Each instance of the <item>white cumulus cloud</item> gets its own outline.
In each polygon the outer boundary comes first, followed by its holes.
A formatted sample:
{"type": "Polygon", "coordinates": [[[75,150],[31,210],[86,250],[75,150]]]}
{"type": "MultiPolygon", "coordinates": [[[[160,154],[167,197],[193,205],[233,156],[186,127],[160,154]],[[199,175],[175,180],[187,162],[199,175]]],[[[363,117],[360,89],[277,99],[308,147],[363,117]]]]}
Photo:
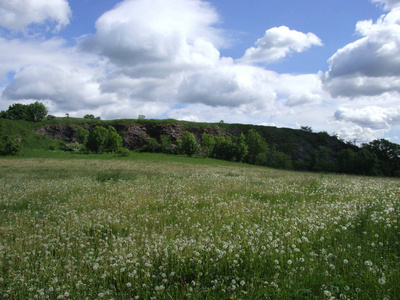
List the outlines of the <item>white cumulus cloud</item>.
{"type": "Polygon", "coordinates": [[[64,0],[0,0],[0,26],[4,27],[13,31],[24,31],[29,25],[34,24],[40,25],[49,21],[55,24],[55,31],[59,31],[63,27],[69,24],[70,18],[72,13],[68,1],[64,0]]]}
{"type": "Polygon", "coordinates": [[[252,47],[246,50],[245,55],[239,60],[246,63],[251,63],[264,62],[268,63],[276,61],[294,52],[301,52],[313,46],[322,46],[322,41],[314,33],[305,33],[294,30],[292,30],[285,26],[281,26],[272,28],[266,31],[264,36],[255,42],[256,47],[252,47]]]}
{"type": "Polygon", "coordinates": [[[223,44],[223,39],[215,25],[219,22],[217,13],[208,3],[197,0],[155,0],[151,1],[145,0],[126,0],[118,5],[113,9],[103,14],[96,22],[96,35],[83,44],[85,48],[94,51],[107,58],[114,64],[120,67],[123,72],[133,76],[147,72],[146,76],[164,76],[183,68],[195,68],[212,66],[219,58],[219,52],[215,46],[223,44]]]}
{"type": "Polygon", "coordinates": [[[356,32],[363,37],[358,40],[349,44],[336,52],[328,61],[330,68],[326,74],[325,83],[325,87],[334,97],[341,96],[353,98],[359,96],[367,96],[380,95],[387,92],[400,91],[400,8],[397,8],[384,15],[375,24],[371,20],[358,22],[356,26],[356,32]]]}

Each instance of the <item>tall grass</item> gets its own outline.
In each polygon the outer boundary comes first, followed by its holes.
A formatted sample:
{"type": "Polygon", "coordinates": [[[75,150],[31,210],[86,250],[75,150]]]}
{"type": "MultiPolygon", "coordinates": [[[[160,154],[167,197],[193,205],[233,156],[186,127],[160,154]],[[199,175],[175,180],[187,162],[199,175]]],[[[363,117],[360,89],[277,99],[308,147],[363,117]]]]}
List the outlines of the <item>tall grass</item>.
{"type": "Polygon", "coordinates": [[[287,172],[254,167],[245,168],[237,164],[221,166],[162,160],[93,160],[33,159],[0,159],[0,298],[9,299],[367,299],[400,299],[400,249],[399,216],[400,180],[287,172]]]}

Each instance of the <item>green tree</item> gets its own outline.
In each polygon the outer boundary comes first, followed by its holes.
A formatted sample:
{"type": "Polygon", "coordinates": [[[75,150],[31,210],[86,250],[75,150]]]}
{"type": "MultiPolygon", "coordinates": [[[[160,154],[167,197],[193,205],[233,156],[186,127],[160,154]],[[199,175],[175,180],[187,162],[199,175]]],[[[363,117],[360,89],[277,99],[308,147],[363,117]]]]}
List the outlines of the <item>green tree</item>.
{"type": "Polygon", "coordinates": [[[100,117],[96,117],[92,114],[87,114],[82,118],[87,119],[94,120],[98,120],[102,119],[100,117]]]}
{"type": "Polygon", "coordinates": [[[353,174],[357,173],[356,165],[356,161],[357,153],[351,149],[343,149],[345,150],[341,150],[338,154],[338,168],[339,172],[347,173],[351,173],[353,174]]]}
{"type": "Polygon", "coordinates": [[[248,153],[248,147],[246,143],[246,138],[244,134],[242,133],[241,133],[235,144],[235,159],[236,161],[241,162],[244,160],[248,153]]]}
{"type": "Polygon", "coordinates": [[[171,136],[169,135],[162,135],[160,136],[161,146],[161,151],[164,153],[170,154],[172,151],[172,143],[171,136]]]}
{"type": "Polygon", "coordinates": [[[213,151],[215,144],[215,139],[213,135],[204,132],[202,135],[201,144],[202,151],[203,151],[206,157],[210,157],[213,152],[213,151]]]}
{"type": "Polygon", "coordinates": [[[80,144],[86,145],[88,138],[89,134],[89,130],[86,129],[80,126],[79,126],[75,129],[76,137],[77,142],[82,143],[80,144]]]}
{"type": "Polygon", "coordinates": [[[28,115],[29,117],[28,110],[28,106],[23,104],[17,103],[10,105],[8,109],[8,110],[4,112],[4,114],[5,118],[13,120],[28,120],[28,115]]]}
{"type": "Polygon", "coordinates": [[[384,139],[380,139],[372,141],[368,144],[364,144],[361,149],[366,149],[375,155],[379,161],[379,168],[383,175],[390,176],[399,176],[400,164],[400,145],[396,144],[384,139]]]}
{"type": "Polygon", "coordinates": [[[105,128],[100,126],[96,126],[92,131],[90,131],[86,145],[88,150],[96,153],[100,153],[104,151],[106,147],[107,143],[108,135],[108,130],[105,128]]]}
{"type": "Polygon", "coordinates": [[[146,150],[150,152],[158,152],[160,148],[160,144],[158,142],[156,138],[151,138],[149,141],[149,142],[146,147],[146,150]]]}
{"type": "Polygon", "coordinates": [[[254,164],[257,156],[260,153],[266,153],[268,150],[268,146],[266,142],[255,129],[250,129],[247,134],[246,137],[246,143],[248,147],[248,151],[247,160],[250,163],[254,164]]]}
{"type": "Polygon", "coordinates": [[[105,144],[105,151],[108,152],[115,152],[120,148],[122,147],[123,138],[117,133],[116,129],[112,126],[108,126],[107,132],[107,136],[105,144]]]}
{"type": "Polygon", "coordinates": [[[181,145],[183,153],[189,156],[190,157],[198,151],[198,144],[193,134],[187,131],[185,131],[182,138],[182,145],[181,145]]]}
{"type": "Polygon", "coordinates": [[[37,101],[33,103],[29,105],[28,105],[27,109],[28,119],[30,121],[36,122],[44,120],[48,112],[47,109],[44,104],[37,101]]]}
{"type": "Polygon", "coordinates": [[[234,159],[237,150],[235,144],[230,137],[216,136],[215,139],[215,143],[213,153],[215,157],[216,158],[230,161],[234,159]]]}

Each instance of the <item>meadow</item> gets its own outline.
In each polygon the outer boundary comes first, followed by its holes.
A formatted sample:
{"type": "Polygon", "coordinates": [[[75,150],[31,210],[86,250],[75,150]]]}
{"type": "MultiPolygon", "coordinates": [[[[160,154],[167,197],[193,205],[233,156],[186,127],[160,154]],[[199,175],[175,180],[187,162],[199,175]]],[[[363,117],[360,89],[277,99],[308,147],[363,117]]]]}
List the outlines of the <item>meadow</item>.
{"type": "Polygon", "coordinates": [[[153,159],[78,159],[22,158],[0,159],[0,299],[400,299],[400,179],[394,179],[292,172],[211,160],[182,158],[178,162],[153,154],[153,159]]]}

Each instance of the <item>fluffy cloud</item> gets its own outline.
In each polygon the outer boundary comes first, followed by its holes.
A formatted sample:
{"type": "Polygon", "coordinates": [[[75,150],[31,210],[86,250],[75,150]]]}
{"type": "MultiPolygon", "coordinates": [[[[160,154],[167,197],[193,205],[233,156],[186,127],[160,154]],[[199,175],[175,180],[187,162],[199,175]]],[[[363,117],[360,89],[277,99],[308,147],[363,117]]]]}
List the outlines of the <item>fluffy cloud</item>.
{"type": "Polygon", "coordinates": [[[274,101],[277,96],[271,87],[276,80],[276,74],[259,68],[243,65],[237,65],[228,62],[217,67],[185,76],[183,82],[180,87],[178,93],[179,100],[184,103],[202,103],[211,106],[215,106],[238,107],[242,105],[250,105],[259,109],[274,101]]]}
{"type": "Polygon", "coordinates": [[[24,31],[30,24],[43,24],[49,21],[55,23],[55,30],[58,31],[64,26],[69,24],[71,14],[71,10],[69,6],[68,1],[64,0],[0,0],[0,26],[4,27],[13,31],[24,31]]]}
{"type": "Polygon", "coordinates": [[[356,32],[364,37],[344,47],[336,52],[328,61],[330,68],[326,75],[325,82],[325,86],[330,93],[335,97],[339,96],[350,97],[380,95],[387,92],[400,91],[400,59],[399,55],[400,51],[400,8],[397,8],[384,15],[374,24],[371,20],[358,22],[356,26],[356,32]]]}
{"type": "Polygon", "coordinates": [[[211,67],[219,58],[219,52],[216,47],[224,42],[220,33],[214,26],[218,21],[218,15],[208,3],[197,0],[156,0],[152,1],[142,0],[126,0],[101,16],[96,23],[97,34],[82,46],[106,57],[114,64],[121,67],[121,71],[132,76],[143,76],[143,71],[147,72],[146,76],[165,76],[173,72],[188,68],[211,67]]]}
{"type": "Polygon", "coordinates": [[[342,107],[337,110],[334,115],[335,119],[341,121],[350,122],[358,125],[364,128],[369,128],[375,130],[389,129],[391,126],[390,124],[400,123],[400,106],[395,107],[388,109],[376,106],[368,106],[362,108],[356,109],[346,108],[342,107]]]}
{"type": "Polygon", "coordinates": [[[257,40],[256,47],[252,47],[246,50],[245,55],[240,60],[241,62],[250,63],[265,62],[270,63],[285,57],[293,52],[301,52],[313,46],[322,46],[322,42],[315,34],[311,33],[306,34],[295,30],[291,30],[285,26],[281,26],[272,28],[266,31],[264,37],[257,40]]]}

